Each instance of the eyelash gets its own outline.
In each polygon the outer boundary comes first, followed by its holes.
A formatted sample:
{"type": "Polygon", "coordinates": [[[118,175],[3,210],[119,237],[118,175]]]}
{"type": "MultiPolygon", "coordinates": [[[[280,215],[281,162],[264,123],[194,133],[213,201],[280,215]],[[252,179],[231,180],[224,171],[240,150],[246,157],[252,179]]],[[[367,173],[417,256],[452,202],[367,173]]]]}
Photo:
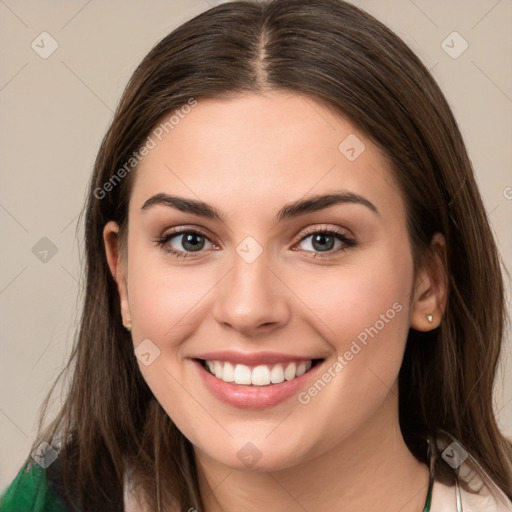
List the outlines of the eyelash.
{"type": "MultiPolygon", "coordinates": [[[[342,242],[345,246],[336,250],[331,250],[324,253],[316,251],[299,250],[314,258],[318,257],[322,258],[341,253],[356,245],[356,241],[348,237],[341,231],[335,228],[323,229],[313,228],[305,232],[302,237],[297,243],[303,242],[308,237],[315,234],[321,234],[332,235],[342,242]]],[[[209,237],[204,233],[195,229],[185,229],[171,232],[155,240],[158,246],[162,248],[166,253],[171,254],[175,257],[180,258],[184,258],[193,257],[194,252],[178,251],[167,246],[168,242],[176,236],[187,234],[199,235],[209,240],[209,237]]],[[[199,253],[203,251],[198,251],[199,253]]]]}

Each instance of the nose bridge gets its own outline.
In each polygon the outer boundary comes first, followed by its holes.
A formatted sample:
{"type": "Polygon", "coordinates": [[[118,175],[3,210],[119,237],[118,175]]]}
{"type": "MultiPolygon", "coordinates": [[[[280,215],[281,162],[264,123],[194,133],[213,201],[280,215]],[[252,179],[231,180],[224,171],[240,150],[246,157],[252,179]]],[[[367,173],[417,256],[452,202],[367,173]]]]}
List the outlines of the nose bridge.
{"type": "Polygon", "coordinates": [[[268,254],[259,243],[249,237],[237,247],[232,260],[233,264],[232,269],[228,276],[224,279],[216,299],[215,314],[217,321],[241,331],[251,331],[263,325],[280,325],[287,320],[288,316],[286,289],[270,268],[271,263],[268,258],[268,254]]]}

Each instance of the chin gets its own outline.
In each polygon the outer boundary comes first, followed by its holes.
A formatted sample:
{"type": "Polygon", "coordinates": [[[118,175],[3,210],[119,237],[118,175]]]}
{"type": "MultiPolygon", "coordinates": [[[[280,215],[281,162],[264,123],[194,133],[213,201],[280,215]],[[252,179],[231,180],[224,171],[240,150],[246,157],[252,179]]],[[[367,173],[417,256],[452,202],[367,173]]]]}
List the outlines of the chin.
{"type": "Polygon", "coordinates": [[[273,472],[287,469],[295,466],[301,463],[306,456],[302,453],[303,447],[300,454],[297,446],[281,447],[278,451],[268,443],[255,443],[248,441],[244,443],[234,442],[228,446],[224,446],[221,450],[212,451],[210,446],[205,449],[201,449],[208,457],[214,460],[219,464],[226,466],[237,471],[246,471],[258,473],[273,472]]]}

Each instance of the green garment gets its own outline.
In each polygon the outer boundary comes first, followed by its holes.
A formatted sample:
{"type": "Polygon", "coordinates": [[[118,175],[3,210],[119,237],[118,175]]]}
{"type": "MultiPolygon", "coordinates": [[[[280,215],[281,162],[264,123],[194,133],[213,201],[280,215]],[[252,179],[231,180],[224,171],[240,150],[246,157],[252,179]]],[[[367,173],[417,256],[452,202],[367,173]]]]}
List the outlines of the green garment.
{"type": "Polygon", "coordinates": [[[26,463],[20,470],[12,482],[0,497],[0,512],[71,512],[66,507],[59,497],[52,483],[47,481],[46,469],[35,463],[31,463],[29,468],[26,463]]]}

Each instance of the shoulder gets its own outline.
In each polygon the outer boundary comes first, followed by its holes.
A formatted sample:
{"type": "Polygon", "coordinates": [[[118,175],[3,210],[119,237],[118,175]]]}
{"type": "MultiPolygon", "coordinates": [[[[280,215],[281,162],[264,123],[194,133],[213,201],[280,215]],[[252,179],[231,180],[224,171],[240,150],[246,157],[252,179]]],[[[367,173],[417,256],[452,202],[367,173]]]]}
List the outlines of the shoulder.
{"type": "Polygon", "coordinates": [[[429,445],[434,448],[431,452],[430,463],[437,463],[438,454],[441,453],[439,464],[447,463],[452,469],[450,478],[446,477],[447,473],[442,477],[439,473],[439,481],[436,477],[432,491],[431,512],[484,512],[512,512],[512,503],[510,499],[481,465],[462,444],[462,443],[446,431],[441,430],[436,439],[428,438],[429,445]]]}
{"type": "Polygon", "coordinates": [[[512,503],[507,499],[503,493],[499,493],[485,485],[482,485],[479,490],[473,489],[466,490],[463,485],[460,485],[458,490],[456,485],[448,485],[436,480],[434,484],[432,493],[431,512],[456,512],[462,510],[465,512],[512,512],[512,503]]]}
{"type": "Polygon", "coordinates": [[[42,467],[33,461],[24,464],[11,483],[0,497],[0,512],[41,512],[49,510],[53,512],[68,512],[69,510],[61,499],[52,483],[48,478],[47,469],[42,467]]]}

